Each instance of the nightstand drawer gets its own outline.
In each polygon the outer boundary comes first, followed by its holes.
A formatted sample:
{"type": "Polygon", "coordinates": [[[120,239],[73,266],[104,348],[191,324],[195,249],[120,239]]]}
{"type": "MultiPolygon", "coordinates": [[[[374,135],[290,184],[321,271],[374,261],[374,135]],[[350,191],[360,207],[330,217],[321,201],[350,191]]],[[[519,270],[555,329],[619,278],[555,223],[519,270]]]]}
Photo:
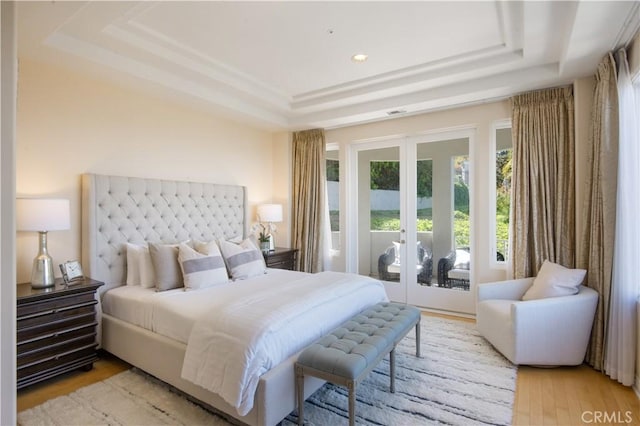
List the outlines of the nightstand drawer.
{"type": "Polygon", "coordinates": [[[37,329],[41,327],[46,327],[51,324],[63,324],[68,321],[72,321],[73,319],[95,314],[95,310],[94,306],[98,302],[94,300],[85,305],[62,308],[54,312],[50,311],[46,311],[38,315],[32,315],[23,319],[18,318],[17,325],[17,330],[20,337],[22,336],[21,332],[23,331],[27,332],[33,329],[37,329]]]}
{"type": "Polygon", "coordinates": [[[95,331],[88,334],[82,334],[71,339],[65,339],[55,344],[48,347],[33,348],[28,352],[17,356],[17,365],[18,371],[40,364],[56,361],[61,359],[66,360],[73,358],[73,354],[88,348],[94,348],[98,345],[95,341],[95,331]]]}
{"type": "Polygon", "coordinates": [[[96,352],[96,344],[92,343],[68,352],[62,353],[50,358],[28,365],[24,365],[17,370],[17,389],[55,376],[59,374],[92,364],[97,359],[96,352]]]}
{"type": "Polygon", "coordinates": [[[94,292],[83,293],[60,297],[50,300],[33,302],[22,304],[17,307],[17,319],[20,320],[24,319],[71,309],[78,306],[84,306],[97,303],[94,296],[94,292]]]}
{"type": "Polygon", "coordinates": [[[48,330],[44,333],[35,336],[29,339],[20,340],[17,346],[17,357],[29,355],[33,353],[40,352],[48,348],[57,347],[84,337],[91,336],[95,338],[97,322],[93,321],[86,324],[51,330],[48,330]]]}
{"type": "Polygon", "coordinates": [[[277,259],[270,259],[269,264],[268,262],[268,267],[273,268],[284,269],[293,270],[295,266],[293,261],[292,259],[284,258],[281,258],[277,259]]]}

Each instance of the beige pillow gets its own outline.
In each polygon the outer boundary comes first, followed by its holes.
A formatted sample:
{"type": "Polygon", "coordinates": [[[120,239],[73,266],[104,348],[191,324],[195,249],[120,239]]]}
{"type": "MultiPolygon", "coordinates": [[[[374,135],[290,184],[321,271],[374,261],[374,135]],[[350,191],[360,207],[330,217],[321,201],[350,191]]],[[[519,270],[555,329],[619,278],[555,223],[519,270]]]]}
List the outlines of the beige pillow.
{"type": "Polygon", "coordinates": [[[580,269],[570,269],[552,262],[545,260],[532,285],[523,296],[522,300],[531,300],[572,295],[577,294],[586,274],[586,270],[580,269]]]}
{"type": "Polygon", "coordinates": [[[149,250],[146,245],[139,245],[127,243],[127,285],[140,285],[145,288],[150,288],[155,287],[155,275],[149,250]]]}
{"type": "Polygon", "coordinates": [[[178,248],[179,244],[168,244],[148,243],[150,255],[154,270],[156,291],[164,291],[183,287],[183,280],[181,268],[178,262],[178,248]]]}

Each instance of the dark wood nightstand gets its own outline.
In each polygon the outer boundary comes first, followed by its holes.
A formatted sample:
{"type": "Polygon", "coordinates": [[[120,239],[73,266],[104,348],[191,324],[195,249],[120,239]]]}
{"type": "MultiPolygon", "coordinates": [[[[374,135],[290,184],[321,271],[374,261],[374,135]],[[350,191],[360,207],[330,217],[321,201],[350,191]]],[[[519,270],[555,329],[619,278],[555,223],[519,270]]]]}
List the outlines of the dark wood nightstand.
{"type": "Polygon", "coordinates": [[[68,286],[60,279],[56,279],[55,286],[45,289],[33,289],[30,283],[18,284],[17,289],[17,389],[21,388],[78,368],[91,369],[97,357],[96,350],[96,290],[104,283],[88,278],[68,286]]]}
{"type": "Polygon", "coordinates": [[[274,251],[267,252],[263,252],[266,264],[267,267],[280,269],[295,270],[296,264],[297,249],[285,248],[280,248],[276,247],[274,251]]]}

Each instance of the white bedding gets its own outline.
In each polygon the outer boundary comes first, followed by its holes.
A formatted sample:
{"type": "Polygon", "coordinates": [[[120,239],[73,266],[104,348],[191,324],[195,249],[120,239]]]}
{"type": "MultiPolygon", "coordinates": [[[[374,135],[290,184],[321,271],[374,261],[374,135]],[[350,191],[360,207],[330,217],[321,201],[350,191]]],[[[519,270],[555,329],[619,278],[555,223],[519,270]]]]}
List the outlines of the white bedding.
{"type": "Polygon", "coordinates": [[[379,281],[359,275],[331,272],[303,276],[298,280],[280,281],[266,286],[255,280],[237,282],[218,298],[216,308],[205,314],[194,324],[187,346],[181,377],[220,395],[223,399],[236,408],[241,417],[245,415],[253,408],[254,393],[261,375],[336,327],[350,317],[371,305],[387,299],[383,286],[379,281]]]}
{"type": "MultiPolygon", "coordinates": [[[[181,342],[187,344],[194,322],[205,313],[215,309],[225,293],[229,292],[233,295],[250,281],[228,283],[213,287],[185,292],[182,288],[160,292],[156,292],[154,288],[146,288],[128,285],[114,288],[105,293],[102,300],[102,312],[127,322],[181,342]]],[[[300,279],[308,274],[300,272],[275,269],[268,269],[268,273],[251,279],[251,282],[256,282],[259,287],[266,287],[276,285],[277,283],[300,279]]]]}

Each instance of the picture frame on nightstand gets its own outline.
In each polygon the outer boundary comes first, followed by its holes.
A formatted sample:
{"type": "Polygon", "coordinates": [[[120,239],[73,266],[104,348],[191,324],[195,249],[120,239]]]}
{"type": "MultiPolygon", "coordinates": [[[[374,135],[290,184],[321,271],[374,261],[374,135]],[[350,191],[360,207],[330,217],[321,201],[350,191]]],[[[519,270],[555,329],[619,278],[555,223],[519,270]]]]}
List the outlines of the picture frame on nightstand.
{"type": "Polygon", "coordinates": [[[84,281],[84,276],[81,265],[78,261],[74,260],[65,262],[59,265],[62,275],[63,280],[67,285],[84,281]]]}

